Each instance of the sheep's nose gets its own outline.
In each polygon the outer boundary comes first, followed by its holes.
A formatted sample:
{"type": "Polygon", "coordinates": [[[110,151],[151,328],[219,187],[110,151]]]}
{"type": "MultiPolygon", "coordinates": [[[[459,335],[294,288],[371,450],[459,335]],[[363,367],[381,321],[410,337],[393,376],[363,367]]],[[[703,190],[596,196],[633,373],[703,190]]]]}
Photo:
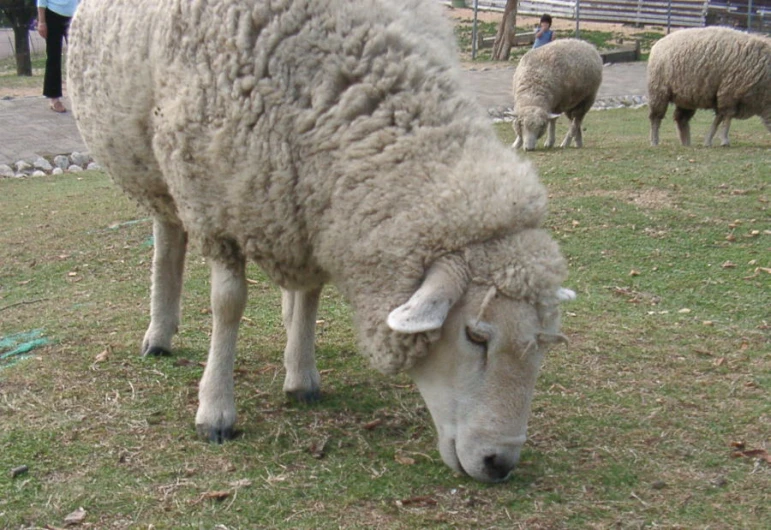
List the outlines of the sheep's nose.
{"type": "Polygon", "coordinates": [[[484,457],[484,469],[490,480],[495,482],[504,480],[514,468],[517,464],[519,452],[518,451],[514,458],[508,455],[492,454],[484,457]]]}

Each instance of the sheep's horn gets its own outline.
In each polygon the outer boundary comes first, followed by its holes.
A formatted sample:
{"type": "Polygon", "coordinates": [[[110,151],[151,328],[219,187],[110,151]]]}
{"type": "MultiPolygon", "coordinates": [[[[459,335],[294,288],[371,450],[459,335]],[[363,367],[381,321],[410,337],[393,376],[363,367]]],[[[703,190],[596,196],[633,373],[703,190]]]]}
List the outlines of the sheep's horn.
{"type": "Polygon", "coordinates": [[[421,285],[410,298],[407,302],[393,310],[388,316],[387,323],[392,330],[404,333],[416,333],[439,329],[443,324],[452,306],[462,297],[466,290],[470,279],[468,267],[464,260],[456,255],[449,255],[438,259],[431,265],[421,285]]]}

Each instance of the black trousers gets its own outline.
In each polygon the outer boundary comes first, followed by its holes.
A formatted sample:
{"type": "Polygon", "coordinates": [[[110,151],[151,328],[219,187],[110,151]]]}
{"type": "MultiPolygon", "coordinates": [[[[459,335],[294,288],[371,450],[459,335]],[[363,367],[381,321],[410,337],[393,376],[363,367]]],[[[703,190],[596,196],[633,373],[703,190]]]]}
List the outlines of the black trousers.
{"type": "Polygon", "coordinates": [[[48,98],[58,98],[62,97],[62,53],[63,41],[67,38],[67,34],[71,18],[60,15],[46,8],[46,22],[48,30],[48,35],[46,41],[46,51],[47,57],[45,70],[43,95],[48,98]]]}

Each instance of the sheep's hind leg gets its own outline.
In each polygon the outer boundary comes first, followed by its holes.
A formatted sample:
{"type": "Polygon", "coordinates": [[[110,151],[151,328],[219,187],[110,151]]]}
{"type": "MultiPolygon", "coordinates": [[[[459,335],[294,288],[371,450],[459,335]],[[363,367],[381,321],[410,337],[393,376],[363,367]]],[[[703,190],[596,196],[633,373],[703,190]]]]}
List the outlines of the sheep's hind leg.
{"type": "Polygon", "coordinates": [[[314,402],[320,398],[320,375],[315,364],[315,329],[317,309],[322,288],[305,291],[294,291],[282,290],[282,312],[284,324],[287,331],[287,342],[284,354],[284,362],[286,373],[283,390],[290,396],[300,402],[314,402]]]}
{"type": "Polygon", "coordinates": [[[244,260],[226,262],[211,259],[211,303],[213,323],[211,342],[207,363],[199,387],[199,406],[196,416],[196,427],[200,436],[212,442],[220,443],[233,437],[236,415],[233,376],[238,328],[246,304],[247,292],[244,260]]]}
{"type": "Polygon", "coordinates": [[[731,116],[726,116],[723,121],[723,125],[721,129],[721,146],[726,147],[730,146],[729,133],[730,126],[732,118],[731,116]]]}
{"type": "Polygon", "coordinates": [[[674,119],[676,123],[680,140],[682,146],[690,146],[691,141],[690,130],[690,126],[689,122],[695,113],[695,109],[687,109],[680,107],[676,107],[674,114],[674,119]]]}
{"type": "Polygon", "coordinates": [[[650,142],[651,146],[657,146],[659,143],[659,132],[661,123],[666,113],[668,105],[668,101],[660,101],[651,96],[649,103],[650,137],[650,142]]]}
{"type": "Polygon", "coordinates": [[[704,143],[704,147],[711,147],[713,138],[720,124],[723,120],[723,115],[716,113],[715,117],[708,131],[705,136],[704,143]]]}
{"type": "Polygon", "coordinates": [[[180,300],[187,240],[187,234],[180,225],[155,219],[153,227],[154,241],[154,253],[152,275],[151,308],[151,322],[144,336],[141,351],[142,355],[170,355],[172,337],[177,331],[180,320],[180,300]]]}

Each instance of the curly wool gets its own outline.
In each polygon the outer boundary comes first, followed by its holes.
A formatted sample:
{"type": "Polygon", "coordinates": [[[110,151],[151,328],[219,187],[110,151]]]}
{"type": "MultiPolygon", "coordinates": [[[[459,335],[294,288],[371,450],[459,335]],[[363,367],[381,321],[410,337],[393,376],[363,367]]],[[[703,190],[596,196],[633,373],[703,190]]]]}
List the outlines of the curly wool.
{"type": "Polygon", "coordinates": [[[522,112],[524,108],[535,107],[556,114],[568,112],[584,102],[588,102],[587,109],[591,107],[602,80],[602,59],[594,46],[578,39],[559,39],[547,45],[528,51],[519,62],[513,78],[513,91],[517,111],[522,112]]]}
{"type": "Polygon", "coordinates": [[[532,166],[501,145],[474,96],[461,88],[453,34],[436,3],[405,0],[198,0],[83,0],[71,27],[72,45],[69,55],[69,85],[79,129],[94,155],[124,190],[162,220],[182,225],[210,258],[227,261],[245,257],[257,262],[276,283],[301,291],[332,281],[352,304],[361,345],[375,367],[388,373],[410,368],[437,334],[402,335],[386,326],[387,313],[408,300],[435,259],[525,228],[538,226],[546,212],[546,194],[532,166]]]}
{"type": "Polygon", "coordinates": [[[686,109],[712,109],[720,113],[730,113],[732,117],[742,120],[759,114],[771,128],[771,39],[727,28],[716,27],[679,30],[661,39],[652,47],[648,64],[648,81],[649,103],[652,113],[657,109],[665,110],[669,102],[686,109]]]}

